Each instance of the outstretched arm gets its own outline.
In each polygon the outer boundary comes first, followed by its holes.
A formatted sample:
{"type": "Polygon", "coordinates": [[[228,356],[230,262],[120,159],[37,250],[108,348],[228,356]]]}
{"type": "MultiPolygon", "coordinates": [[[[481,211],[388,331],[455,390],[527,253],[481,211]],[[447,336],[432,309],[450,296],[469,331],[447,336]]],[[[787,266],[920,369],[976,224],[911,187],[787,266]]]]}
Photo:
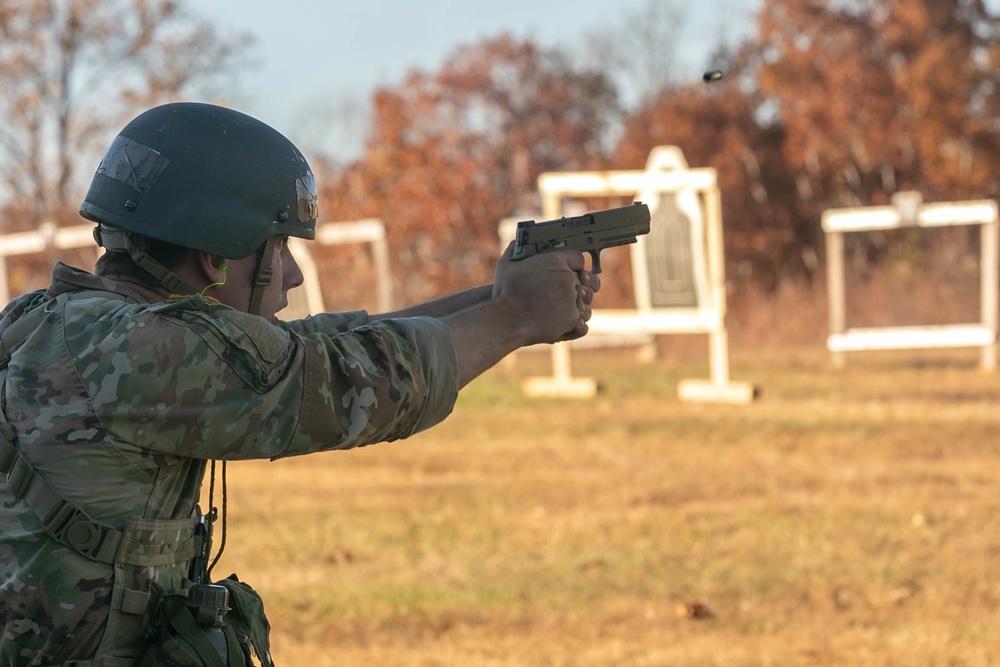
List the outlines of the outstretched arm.
{"type": "Polygon", "coordinates": [[[422,316],[433,317],[440,319],[486,302],[492,298],[493,284],[487,284],[457,292],[440,298],[388,313],[369,316],[370,321],[422,316]]]}
{"type": "Polygon", "coordinates": [[[494,283],[465,290],[437,299],[389,313],[370,316],[368,321],[423,316],[438,318],[451,329],[459,366],[459,386],[462,387],[510,353],[523,346],[579,338],[587,333],[594,293],[600,288],[600,277],[586,270],[583,253],[575,251],[555,251],[542,253],[520,262],[509,261],[512,245],[505,251],[496,266],[494,283]]]}
{"type": "Polygon", "coordinates": [[[506,355],[523,346],[579,338],[587,333],[594,293],[599,289],[599,278],[585,270],[584,254],[574,251],[561,251],[544,253],[520,262],[509,262],[510,246],[498,262],[490,298],[440,318],[451,330],[458,362],[460,388],[498,362],[506,355]]]}

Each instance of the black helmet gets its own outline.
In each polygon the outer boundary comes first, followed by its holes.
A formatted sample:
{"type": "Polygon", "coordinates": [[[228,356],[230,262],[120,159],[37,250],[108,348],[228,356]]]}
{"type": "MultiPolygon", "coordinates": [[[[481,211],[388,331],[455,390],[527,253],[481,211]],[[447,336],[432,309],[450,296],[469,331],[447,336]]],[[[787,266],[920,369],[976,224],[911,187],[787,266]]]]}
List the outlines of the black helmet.
{"type": "Polygon", "coordinates": [[[152,108],[132,120],[115,138],[98,167],[79,214],[87,219],[147,237],[233,259],[247,257],[273,236],[293,236],[313,240],[318,207],[315,180],[303,155],[287,138],[261,121],[227,108],[201,103],[174,103],[152,108]]]}

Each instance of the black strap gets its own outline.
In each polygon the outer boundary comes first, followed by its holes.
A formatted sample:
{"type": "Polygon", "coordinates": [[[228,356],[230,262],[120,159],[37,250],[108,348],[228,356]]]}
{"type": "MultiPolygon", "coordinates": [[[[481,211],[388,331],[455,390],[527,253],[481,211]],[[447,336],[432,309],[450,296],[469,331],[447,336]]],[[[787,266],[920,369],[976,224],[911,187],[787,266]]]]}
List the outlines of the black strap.
{"type": "Polygon", "coordinates": [[[260,307],[263,295],[265,290],[272,280],[273,272],[272,264],[273,260],[274,249],[280,238],[276,236],[272,236],[267,239],[262,249],[260,260],[259,260],[248,312],[254,315],[260,315],[260,307]]]}
{"type": "Polygon", "coordinates": [[[204,663],[205,667],[243,667],[245,664],[242,650],[232,628],[226,627],[222,629],[227,645],[227,659],[224,663],[222,657],[207,635],[205,629],[198,624],[187,605],[186,598],[179,596],[168,596],[164,601],[167,618],[171,626],[179,636],[189,643],[204,663]]]}
{"type": "Polygon", "coordinates": [[[198,290],[147,254],[148,244],[148,238],[114,227],[101,224],[94,229],[94,236],[98,244],[110,251],[128,253],[136,264],[153,276],[160,284],[173,293],[187,295],[197,294],[198,290]]]}

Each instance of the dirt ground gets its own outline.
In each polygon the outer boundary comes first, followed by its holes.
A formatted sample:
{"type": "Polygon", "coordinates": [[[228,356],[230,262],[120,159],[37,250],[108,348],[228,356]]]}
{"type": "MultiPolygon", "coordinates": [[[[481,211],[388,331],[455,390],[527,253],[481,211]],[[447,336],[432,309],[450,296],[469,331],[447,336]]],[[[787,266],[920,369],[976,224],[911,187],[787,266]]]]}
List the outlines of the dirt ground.
{"type": "Polygon", "coordinates": [[[262,592],[272,624],[273,653],[280,666],[381,666],[958,665],[1000,665],[1000,588],[995,577],[1000,552],[999,377],[979,369],[976,351],[867,353],[849,356],[846,368],[835,369],[821,346],[734,352],[732,376],[760,388],[756,402],[742,406],[681,403],[676,396],[679,379],[707,376],[707,358],[696,343],[673,355],[669,345],[654,362],[642,362],[628,349],[574,352],[574,372],[598,379],[602,389],[595,399],[527,399],[519,389],[523,376],[548,373],[548,356],[529,353],[473,382],[446,423],[407,441],[270,463],[240,463],[229,466],[229,541],[216,575],[235,571],[262,592]]]}

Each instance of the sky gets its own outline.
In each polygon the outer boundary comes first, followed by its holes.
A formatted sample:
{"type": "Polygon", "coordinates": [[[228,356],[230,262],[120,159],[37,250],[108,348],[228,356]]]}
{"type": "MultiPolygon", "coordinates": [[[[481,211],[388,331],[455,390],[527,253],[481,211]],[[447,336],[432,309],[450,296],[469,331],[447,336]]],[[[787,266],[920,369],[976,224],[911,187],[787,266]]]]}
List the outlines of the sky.
{"type": "Polygon", "coordinates": [[[434,73],[457,47],[506,32],[533,39],[544,46],[578,49],[586,35],[622,22],[622,17],[648,7],[653,1],[690,8],[676,52],[677,68],[689,70],[692,80],[700,79],[709,54],[722,41],[739,37],[752,31],[752,17],[759,0],[479,0],[199,0],[194,6],[223,32],[244,32],[254,35],[253,65],[240,74],[239,93],[231,105],[276,127],[307,153],[309,145],[319,142],[325,150],[336,150],[347,156],[361,148],[371,94],[378,86],[397,85],[412,68],[434,73]]]}

